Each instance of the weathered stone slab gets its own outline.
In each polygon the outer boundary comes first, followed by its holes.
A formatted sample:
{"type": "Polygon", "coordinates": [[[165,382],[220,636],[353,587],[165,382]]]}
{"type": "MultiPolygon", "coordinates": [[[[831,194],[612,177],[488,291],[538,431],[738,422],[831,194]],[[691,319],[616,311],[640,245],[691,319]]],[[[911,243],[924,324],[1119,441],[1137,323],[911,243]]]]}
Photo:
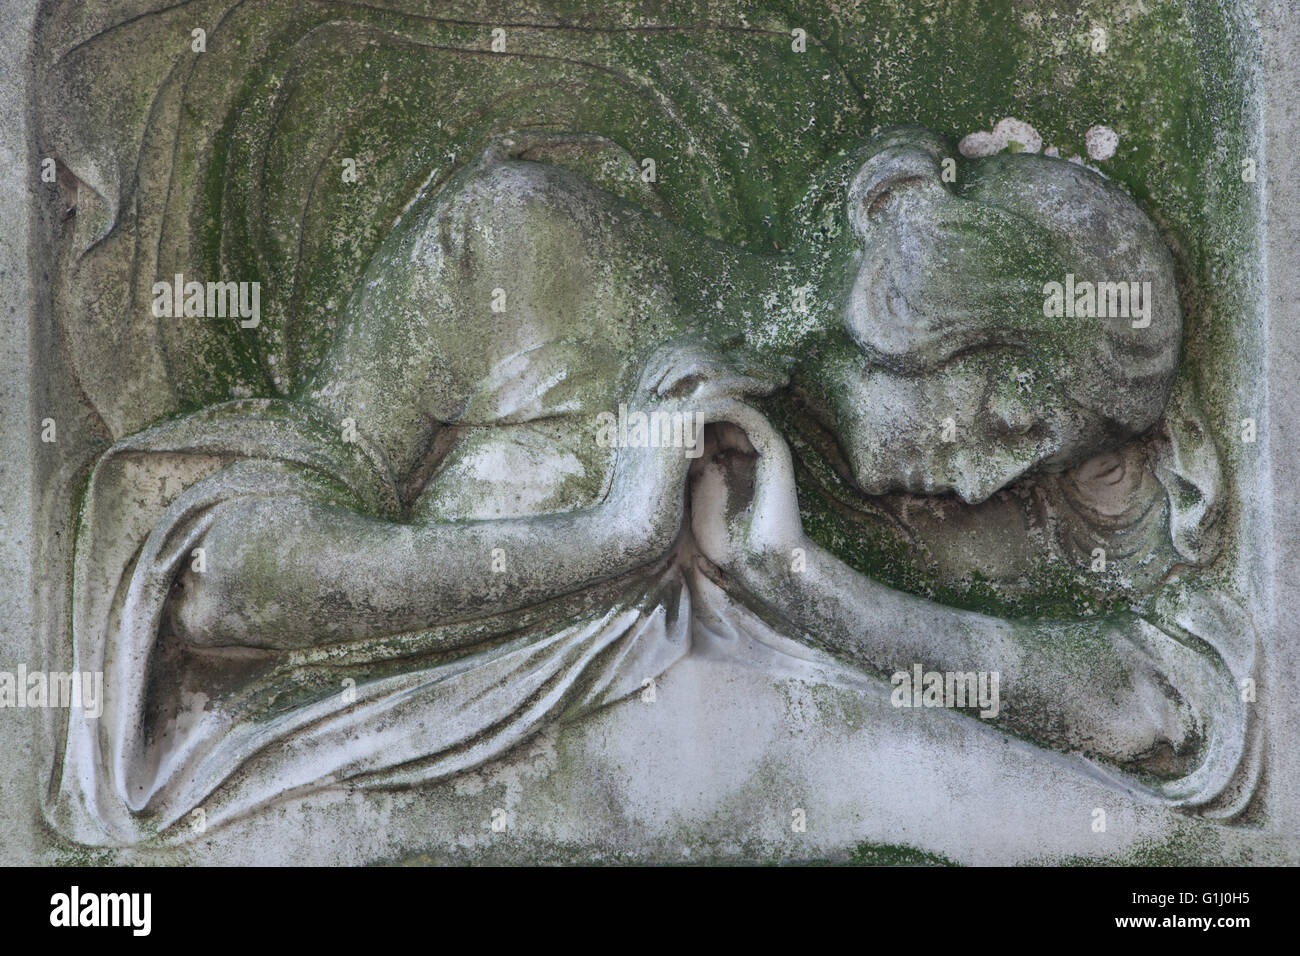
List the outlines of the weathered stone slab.
{"type": "Polygon", "coordinates": [[[1,288],[11,331],[4,344],[0,620],[0,827],[7,862],[443,862],[708,861],[1297,863],[1295,588],[1295,400],[1295,24],[1285,4],[1168,0],[1127,5],[977,2],[958,12],[885,1],[800,8],[730,2],[651,12],[618,2],[591,6],[385,3],[23,3],[0,13],[1,288]]]}

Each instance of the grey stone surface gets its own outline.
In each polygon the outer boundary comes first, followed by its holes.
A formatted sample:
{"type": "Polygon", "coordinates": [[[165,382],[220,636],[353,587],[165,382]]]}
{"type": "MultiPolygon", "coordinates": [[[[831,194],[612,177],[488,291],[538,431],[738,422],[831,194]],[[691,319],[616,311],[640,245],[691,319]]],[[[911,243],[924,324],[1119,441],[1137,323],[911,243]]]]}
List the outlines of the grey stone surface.
{"type": "MultiPolygon", "coordinates": [[[[29,54],[34,4],[12,4],[0,14],[0,60],[7,65],[0,79],[0,164],[0,213],[6,225],[0,248],[0,292],[3,296],[7,333],[0,351],[0,394],[3,400],[0,433],[0,473],[5,496],[0,513],[0,572],[5,582],[0,599],[0,641],[7,661],[35,659],[39,651],[35,615],[34,550],[37,536],[36,473],[39,434],[31,429],[39,389],[39,370],[35,362],[37,285],[33,280],[28,252],[29,232],[33,231],[30,130],[27,123],[28,79],[22,66],[29,54]]],[[[7,808],[1,841],[6,861],[28,861],[37,858],[40,844],[34,800],[41,760],[35,734],[36,711],[5,713],[0,799],[7,808]]]]}
{"type": "MultiPolygon", "coordinates": [[[[356,212],[360,222],[401,211],[339,261],[368,270],[333,345],[304,315],[264,313],[303,352],[260,338],[267,388],[240,379],[228,344],[160,325],[154,353],[142,305],[113,325],[112,297],[186,260],[195,238],[160,224],[155,262],[127,275],[112,236],[164,222],[203,188],[179,149],[166,204],[135,196],[101,117],[80,115],[85,95],[59,50],[80,49],[93,26],[45,18],[45,47],[34,52],[35,4],[19,2],[0,15],[0,155],[4,162],[0,283],[11,331],[3,348],[2,669],[73,670],[102,659],[111,726],[80,737],[60,708],[0,709],[0,844],[10,862],[450,862],[784,860],[1015,862],[1300,862],[1294,632],[1296,347],[1295,20],[1285,3],[1188,5],[1189,38],[1217,15],[1239,26],[1219,68],[1236,85],[1203,107],[1246,106],[1219,145],[1177,159],[1207,163],[1257,159],[1259,191],[1238,202],[1218,183],[1187,217],[1154,188],[1137,205],[1098,175],[1037,157],[963,158],[962,174],[1036,185],[1026,203],[1067,192],[1066,213],[1090,210],[1128,247],[1073,248],[1074,262],[1120,261],[1183,295],[1156,327],[1187,327],[1181,377],[1169,392],[1178,340],[1123,339],[1116,352],[1125,368],[1144,347],[1169,357],[1146,391],[1124,392],[1104,358],[1083,358],[1067,337],[1033,346],[1039,377],[1075,389],[1138,437],[1137,449],[1088,465],[1104,442],[1076,419],[1044,419],[1074,437],[1028,459],[987,439],[978,461],[951,469],[949,486],[911,476],[927,447],[898,445],[907,420],[977,406],[993,373],[982,366],[970,384],[905,374],[856,396],[810,343],[842,319],[831,294],[749,325],[717,309],[718,336],[690,339],[687,309],[667,349],[624,335],[623,314],[665,316],[684,301],[675,276],[693,270],[740,301],[772,261],[778,289],[827,289],[839,255],[829,245],[762,261],[749,243],[704,220],[702,191],[635,186],[638,155],[603,137],[499,135],[482,170],[433,183],[423,200],[356,212]],[[857,489],[884,496],[871,520],[902,522],[936,559],[908,588],[940,599],[920,602],[867,579],[855,549],[798,537],[794,461],[809,461],[815,430],[780,410],[787,379],[841,444],[857,489]],[[1024,570],[1084,560],[1056,540],[1014,541],[1019,487],[1055,517],[1109,467],[1129,475],[1122,503],[1158,500],[1156,525],[1114,523],[1144,558],[1108,577],[1102,598],[1080,597],[1078,627],[1021,611],[1043,585],[1024,570]],[[876,669],[992,660],[1014,675],[1019,657],[944,652],[954,634],[970,642],[1079,641],[1081,665],[1048,672],[1024,708],[1014,679],[1000,724],[946,711],[897,708],[876,669]],[[682,408],[746,432],[715,430],[698,464],[608,454],[545,424],[557,411],[679,397],[682,408]],[[564,340],[576,291],[595,274],[604,331],[524,366],[459,318],[426,342],[390,314],[426,318],[533,274],[547,280],[518,297],[536,313],[507,327],[521,341],[564,340]],[[525,639],[463,678],[441,658],[404,664],[405,657],[510,633],[525,639]],[[144,726],[188,738],[209,762],[159,774],[144,726]],[[292,605],[301,567],[319,557],[340,600],[292,605]],[[352,514],[436,533],[366,531],[374,573],[344,544],[352,514]],[[414,392],[451,434],[441,445],[395,397],[414,392]],[[581,585],[574,628],[532,609],[581,585]],[[568,682],[549,707],[521,716],[539,674],[568,682]],[[990,605],[953,585],[974,566],[995,582],[990,605]],[[460,231],[483,242],[458,263],[432,237],[460,231]],[[491,584],[493,546],[512,557],[546,552],[491,584]],[[109,612],[112,568],[129,568],[128,609],[109,612]],[[594,632],[620,663],[578,667],[566,655],[590,654],[594,632]],[[873,425],[901,455],[889,471],[864,437],[873,425]],[[226,559],[199,573],[181,571],[194,544],[226,559]],[[612,191],[620,230],[601,235],[596,209],[612,191]],[[1241,709],[1224,688],[1257,677],[1258,700],[1241,709]],[[1150,473],[1197,490],[1191,506],[1152,483],[1150,473]],[[814,570],[795,579],[779,568],[796,545],[814,570]],[[747,521],[743,496],[757,447],[760,488],[747,521]],[[479,539],[463,531],[476,518],[519,523],[516,538],[489,522],[479,539]],[[40,159],[60,156],[60,184],[39,184],[40,159]],[[604,502],[608,514],[585,539],[580,516],[604,502]],[[1235,440],[1244,418],[1260,423],[1257,442],[1235,440]],[[362,434],[359,443],[328,434],[346,419],[362,434]],[[159,699],[177,704],[169,723],[144,706],[159,699]],[[149,806],[130,806],[135,782],[152,787],[149,806]],[[43,418],[57,420],[58,442],[40,441],[43,418]],[[894,424],[874,425],[891,401],[902,410],[894,424]],[[677,508],[690,465],[691,512],[677,508]],[[1257,15],[1263,52],[1245,43],[1257,15]],[[520,218],[487,218],[518,202],[520,218]],[[535,513],[564,515],[527,529],[535,513]]],[[[852,158],[838,186],[881,215],[861,229],[905,291],[907,329],[849,328],[871,355],[922,355],[927,322],[950,338],[961,330],[925,297],[961,298],[918,264],[939,261],[931,235],[976,206],[949,198],[930,134],[912,130],[852,158]]],[[[1021,271],[1046,242],[976,254],[1021,271]]],[[[174,100],[162,99],[143,135],[182,127],[174,100]]],[[[817,529],[821,512],[801,473],[802,523],[817,529]]],[[[291,170],[259,202],[293,193],[291,170]]],[[[326,248],[329,238],[304,230],[300,247],[326,248]]],[[[140,177],[160,156],[142,149],[140,177]]]]}
{"type": "Polygon", "coordinates": [[[1300,704],[1288,690],[1300,676],[1300,663],[1295,650],[1298,630],[1292,612],[1300,598],[1295,571],[1300,555],[1300,513],[1292,493],[1300,466],[1294,389],[1289,385],[1300,371],[1300,352],[1294,334],[1300,290],[1300,218],[1296,183],[1300,181],[1300,160],[1292,146],[1300,132],[1300,107],[1293,96],[1300,57],[1300,39],[1293,5],[1277,2],[1261,5],[1265,55],[1259,73],[1261,148],[1267,168],[1264,213],[1260,225],[1266,254],[1263,279],[1267,305],[1266,337],[1261,344],[1254,402],[1269,409],[1268,454],[1260,463],[1255,511],[1256,547],[1251,548],[1261,610],[1269,622],[1270,683],[1278,697],[1272,710],[1269,762],[1276,783],[1269,787],[1268,803],[1277,820],[1295,820],[1300,812],[1300,756],[1290,744],[1300,733],[1300,704]]]}

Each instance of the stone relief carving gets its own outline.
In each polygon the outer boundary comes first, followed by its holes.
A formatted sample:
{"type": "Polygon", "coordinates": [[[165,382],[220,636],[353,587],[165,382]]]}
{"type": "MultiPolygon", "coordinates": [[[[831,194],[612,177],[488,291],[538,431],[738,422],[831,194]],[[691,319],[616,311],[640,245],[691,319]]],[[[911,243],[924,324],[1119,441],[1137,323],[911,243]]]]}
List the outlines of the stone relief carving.
{"type": "MultiPolygon", "coordinates": [[[[583,112],[601,83],[632,85],[602,100],[611,111],[642,101],[670,119],[677,107],[640,68],[611,78],[590,48],[579,59],[562,31],[536,30],[549,53],[518,64],[508,109],[469,83],[462,103],[487,105],[445,135],[436,158],[404,142],[352,166],[395,186],[348,193],[346,125],[301,125],[301,114],[364,68],[390,77],[393,91],[428,58],[472,61],[456,82],[493,69],[446,25],[380,14],[297,23],[275,4],[232,10],[211,35],[214,65],[179,59],[168,74],[116,75],[151,92],[145,116],[106,133],[103,113],[48,107],[46,132],[69,206],[55,296],[70,362],[105,434],[80,500],[68,629],[77,671],[103,671],[109,691],[101,719],[68,720],[46,810],[55,827],[80,843],[127,844],[174,832],[200,806],[211,824],[323,787],[412,787],[479,767],[537,733],[634,696],[690,652],[832,658],[889,688],[894,674],[996,674],[997,700],[968,701],[967,712],[1133,794],[1190,811],[1232,819],[1248,805],[1258,773],[1259,733],[1240,688],[1257,676],[1256,638],[1249,618],[1211,569],[1222,546],[1223,487],[1215,443],[1179,361],[1184,323],[1174,261],[1158,229],[1126,192],[1080,164],[1028,153],[963,158],[947,135],[915,126],[854,129],[853,84],[836,79],[817,93],[842,144],[816,159],[767,153],[671,126],[678,184],[661,190],[638,149],[583,112]],[[1076,616],[1036,613],[1031,601],[1053,569],[1091,567],[1101,584],[1076,616]],[[910,594],[864,569],[861,543],[889,540],[922,555],[910,594]],[[974,570],[1014,607],[970,610],[940,599],[974,570]],[[260,284],[223,318],[207,314],[211,281],[260,284]],[[1122,282],[1129,308],[1106,315],[1096,285],[1122,282]],[[121,344],[118,368],[105,372],[105,328],[121,344]],[[765,204],[729,180],[767,180],[765,204]],[[556,92],[582,73],[583,99],[556,92]],[[777,218],[783,243],[752,225],[777,218]]],[[[55,16],[43,51],[52,73],[86,70],[130,41],[130,25],[87,27],[55,16]]],[[[771,37],[719,30],[697,37],[696,89],[732,45],[771,46],[771,37]]]]}

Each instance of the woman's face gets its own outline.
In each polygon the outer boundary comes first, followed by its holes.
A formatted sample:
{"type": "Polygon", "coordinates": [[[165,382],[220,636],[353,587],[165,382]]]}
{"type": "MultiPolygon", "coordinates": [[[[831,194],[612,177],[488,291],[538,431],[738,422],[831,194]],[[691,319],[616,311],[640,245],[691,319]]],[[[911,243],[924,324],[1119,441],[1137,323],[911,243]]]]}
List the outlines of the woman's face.
{"type": "Polygon", "coordinates": [[[849,193],[859,245],[850,256],[851,275],[836,328],[802,381],[814,407],[835,432],[861,489],[868,493],[956,494],[969,503],[979,502],[1033,469],[1065,467],[1099,449],[1106,439],[1101,421],[1067,397],[1065,375],[1088,375],[1089,332],[1080,323],[1055,328],[1044,323],[1043,283],[1066,267],[1055,259],[1050,238],[1033,224],[996,207],[959,199],[923,176],[902,176],[892,185],[872,185],[849,193]]]}
{"type": "Polygon", "coordinates": [[[1062,392],[1059,370],[1021,350],[993,347],[966,351],[929,370],[903,374],[869,362],[857,348],[848,344],[816,372],[821,411],[838,437],[858,484],[865,493],[955,494],[968,503],[978,503],[1033,469],[1067,467],[1097,450],[1104,443],[1103,425],[1062,392]]]}

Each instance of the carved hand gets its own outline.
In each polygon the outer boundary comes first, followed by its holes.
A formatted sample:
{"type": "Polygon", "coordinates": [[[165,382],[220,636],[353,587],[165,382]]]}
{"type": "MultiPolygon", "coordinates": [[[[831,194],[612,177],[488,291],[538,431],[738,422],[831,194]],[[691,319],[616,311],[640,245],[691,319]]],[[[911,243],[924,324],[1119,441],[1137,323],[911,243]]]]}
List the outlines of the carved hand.
{"type": "Polygon", "coordinates": [[[782,441],[759,414],[744,399],[769,393],[785,382],[783,377],[749,369],[741,371],[737,364],[714,354],[696,342],[672,343],[654,353],[647,363],[631,403],[630,412],[643,412],[661,427],[666,422],[673,437],[682,436],[685,442],[660,442],[658,447],[630,445],[620,448],[608,503],[612,512],[625,522],[631,521],[649,529],[652,536],[674,537],[681,526],[688,469],[706,453],[705,425],[729,423],[745,428],[763,427],[778,442],[782,441]]]}
{"type": "Polygon", "coordinates": [[[801,525],[790,451],[784,439],[758,410],[739,404],[728,417],[729,425],[714,430],[699,462],[692,470],[692,526],[701,551],[714,565],[752,584],[766,583],[780,577],[776,569],[789,563],[795,550],[809,546],[801,525]]]}

